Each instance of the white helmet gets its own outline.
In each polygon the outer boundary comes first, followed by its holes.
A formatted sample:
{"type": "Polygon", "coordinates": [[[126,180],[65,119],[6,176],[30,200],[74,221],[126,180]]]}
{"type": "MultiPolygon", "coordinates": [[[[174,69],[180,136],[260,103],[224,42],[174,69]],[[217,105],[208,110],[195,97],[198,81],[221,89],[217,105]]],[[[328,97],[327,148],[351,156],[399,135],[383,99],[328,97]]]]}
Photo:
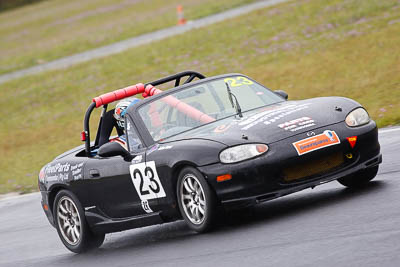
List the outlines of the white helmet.
{"type": "Polygon", "coordinates": [[[117,103],[115,110],[113,115],[116,120],[117,123],[120,128],[124,129],[124,118],[127,108],[132,105],[140,101],[139,100],[139,99],[133,97],[131,98],[124,99],[117,103]]]}

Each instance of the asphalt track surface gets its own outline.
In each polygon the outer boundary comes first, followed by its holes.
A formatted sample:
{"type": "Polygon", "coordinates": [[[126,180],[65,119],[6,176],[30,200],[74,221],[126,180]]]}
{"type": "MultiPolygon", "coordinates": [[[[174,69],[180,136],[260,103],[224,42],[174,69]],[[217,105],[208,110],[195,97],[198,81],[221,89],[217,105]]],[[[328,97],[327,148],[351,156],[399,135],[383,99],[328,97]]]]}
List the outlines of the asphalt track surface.
{"type": "Polygon", "coordinates": [[[106,240],[101,248],[88,254],[76,255],[68,251],[62,244],[58,237],[55,229],[51,227],[41,209],[39,193],[0,200],[0,266],[122,266],[324,266],[400,266],[400,127],[383,129],[379,135],[383,156],[383,162],[377,177],[365,188],[355,191],[346,189],[336,182],[323,185],[258,205],[254,209],[232,214],[220,220],[219,225],[215,231],[207,234],[196,234],[187,229],[182,221],[106,235],[106,240]]]}
{"type": "Polygon", "coordinates": [[[116,54],[131,48],[136,47],[156,41],[181,34],[191,30],[200,28],[232,18],[249,13],[256,10],[281,3],[289,0],[265,0],[257,2],[237,7],[229,10],[192,21],[184,25],[175,26],[134,37],[108,45],[97,48],[80,53],[65,57],[49,62],[24,69],[0,75],[0,84],[2,83],[28,75],[38,74],[46,71],[66,68],[70,66],[74,65],[94,59],[116,54]]]}

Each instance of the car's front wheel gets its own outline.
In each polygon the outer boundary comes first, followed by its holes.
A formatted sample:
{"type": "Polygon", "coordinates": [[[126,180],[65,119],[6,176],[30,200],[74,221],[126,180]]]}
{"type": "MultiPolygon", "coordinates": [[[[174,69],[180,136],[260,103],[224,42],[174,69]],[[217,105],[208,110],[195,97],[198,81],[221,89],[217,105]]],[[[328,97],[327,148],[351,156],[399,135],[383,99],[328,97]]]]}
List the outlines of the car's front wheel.
{"type": "Polygon", "coordinates": [[[198,232],[205,232],[213,226],[216,219],[216,208],[217,200],[215,194],[210,187],[201,173],[196,169],[192,167],[186,167],[181,172],[178,178],[177,187],[177,194],[179,209],[185,221],[190,228],[198,232]]]}
{"type": "Polygon", "coordinates": [[[87,251],[94,248],[100,247],[104,240],[105,236],[104,234],[96,234],[92,233],[86,221],[83,209],[77,197],[71,192],[66,190],[62,190],[57,193],[53,207],[53,211],[56,229],[61,240],[66,247],[73,252],[80,253],[87,251]]]}
{"type": "Polygon", "coordinates": [[[362,186],[366,184],[374,178],[377,174],[379,167],[380,166],[376,166],[374,167],[368,168],[357,172],[353,174],[338,179],[338,182],[343,185],[350,188],[357,188],[362,186]]]}

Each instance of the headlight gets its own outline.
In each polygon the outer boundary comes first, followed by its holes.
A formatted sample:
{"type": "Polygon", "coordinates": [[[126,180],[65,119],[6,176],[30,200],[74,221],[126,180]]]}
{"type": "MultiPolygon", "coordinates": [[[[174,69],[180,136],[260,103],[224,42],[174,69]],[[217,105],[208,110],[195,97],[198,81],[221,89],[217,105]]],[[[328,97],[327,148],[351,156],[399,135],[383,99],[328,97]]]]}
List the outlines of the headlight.
{"type": "Polygon", "coordinates": [[[220,153],[220,161],[223,163],[233,163],[241,161],[255,157],[267,152],[268,150],[268,146],[264,144],[243,144],[245,145],[241,145],[233,147],[228,148],[224,150],[220,153]]]}
{"type": "Polygon", "coordinates": [[[351,127],[360,126],[366,124],[370,121],[370,118],[367,112],[364,108],[357,108],[348,114],[345,121],[347,125],[351,127]]]}

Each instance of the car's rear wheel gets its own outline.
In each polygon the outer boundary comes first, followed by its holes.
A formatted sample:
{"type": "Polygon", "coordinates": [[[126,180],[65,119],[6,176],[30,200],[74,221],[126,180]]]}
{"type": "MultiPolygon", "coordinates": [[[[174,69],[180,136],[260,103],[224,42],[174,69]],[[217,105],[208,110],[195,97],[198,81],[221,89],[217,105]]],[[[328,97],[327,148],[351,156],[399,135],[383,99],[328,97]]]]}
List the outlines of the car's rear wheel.
{"type": "Polygon", "coordinates": [[[374,178],[377,174],[379,167],[380,166],[376,166],[374,167],[368,168],[357,172],[353,174],[346,176],[342,178],[338,179],[338,182],[343,185],[350,188],[357,188],[362,186],[366,184],[374,178]]]}
{"type": "Polygon", "coordinates": [[[211,229],[215,222],[216,218],[216,204],[217,202],[215,194],[210,187],[201,173],[196,169],[192,167],[186,167],[180,173],[177,184],[177,194],[179,209],[185,221],[190,228],[198,232],[205,232],[211,229]]]}
{"type": "Polygon", "coordinates": [[[96,234],[92,233],[86,221],[83,209],[78,199],[72,192],[66,190],[62,190],[57,193],[53,207],[53,211],[55,224],[58,234],[64,245],[73,252],[80,253],[87,251],[94,248],[100,247],[104,240],[105,236],[104,234],[96,234]]]}

